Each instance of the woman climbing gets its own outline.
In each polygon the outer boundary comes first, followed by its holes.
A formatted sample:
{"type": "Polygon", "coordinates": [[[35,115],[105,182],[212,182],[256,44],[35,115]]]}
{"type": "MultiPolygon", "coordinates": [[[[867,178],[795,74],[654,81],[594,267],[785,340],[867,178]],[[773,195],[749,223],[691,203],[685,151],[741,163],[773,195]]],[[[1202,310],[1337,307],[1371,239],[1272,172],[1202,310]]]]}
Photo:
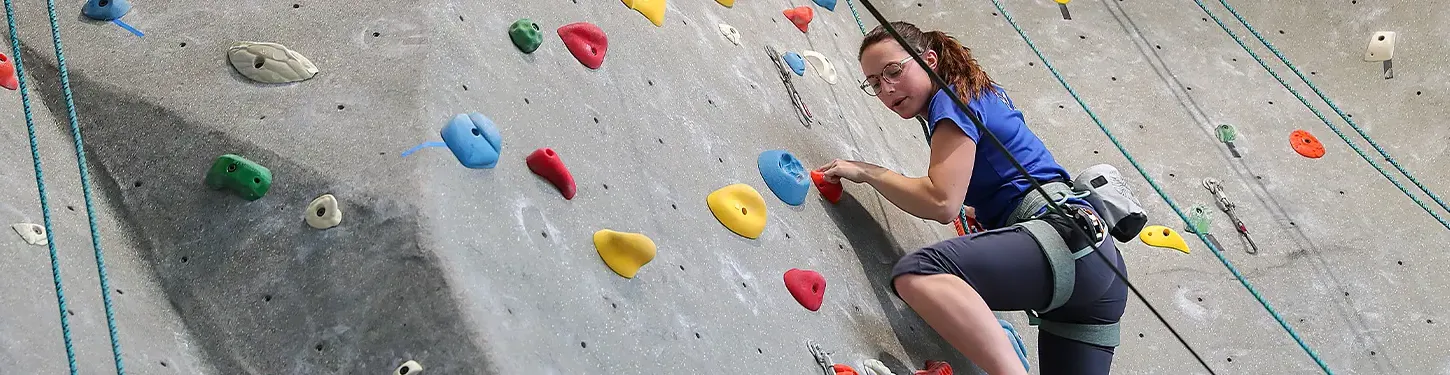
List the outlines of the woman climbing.
{"type": "Polygon", "coordinates": [[[833,182],[843,179],[868,184],[906,213],[949,225],[967,205],[974,210],[975,219],[988,231],[948,239],[905,255],[894,265],[891,288],[949,343],[988,374],[1027,374],[1026,368],[992,311],[1035,311],[1041,320],[1038,347],[1040,374],[1108,374],[1117,340],[1117,323],[1125,309],[1127,288],[1101,256],[1082,256],[1096,250],[1125,270],[1120,254],[1103,233],[1107,230],[1091,204],[1074,194],[1069,175],[1024,122],[1024,118],[1001,88],[982,70],[968,49],[942,31],[924,32],[908,22],[892,22],[891,27],[952,87],[938,87],[894,38],[880,27],[865,36],[859,52],[865,80],[860,87],[902,118],[917,118],[926,122],[931,158],[926,177],[911,177],[862,161],[836,160],[817,169],[833,182]],[[980,133],[972,119],[976,118],[1007,147],[1033,178],[1039,181],[1070,216],[1047,212],[1044,199],[994,142],[980,133]],[[947,95],[957,95],[970,109],[962,112],[947,95]]]}

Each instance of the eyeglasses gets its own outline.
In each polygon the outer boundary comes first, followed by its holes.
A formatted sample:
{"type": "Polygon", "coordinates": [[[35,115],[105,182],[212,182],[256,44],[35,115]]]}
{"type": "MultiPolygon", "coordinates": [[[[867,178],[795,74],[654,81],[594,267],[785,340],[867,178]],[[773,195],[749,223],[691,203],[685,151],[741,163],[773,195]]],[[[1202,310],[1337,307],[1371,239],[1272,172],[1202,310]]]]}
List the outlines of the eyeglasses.
{"type": "Polygon", "coordinates": [[[881,81],[894,84],[899,82],[897,80],[904,71],[906,62],[912,59],[909,55],[901,60],[887,64],[882,70],[882,73],[875,79],[869,77],[860,84],[861,89],[871,96],[875,96],[879,94],[881,81]]]}

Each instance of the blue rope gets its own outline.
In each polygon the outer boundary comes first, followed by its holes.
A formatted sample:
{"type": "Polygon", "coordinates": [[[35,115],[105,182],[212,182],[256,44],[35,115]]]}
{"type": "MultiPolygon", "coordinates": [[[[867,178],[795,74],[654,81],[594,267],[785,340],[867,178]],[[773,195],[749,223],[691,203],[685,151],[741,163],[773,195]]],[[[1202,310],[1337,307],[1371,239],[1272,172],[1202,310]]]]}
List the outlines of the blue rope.
{"type": "MultiPolygon", "coordinates": [[[[91,191],[89,175],[82,136],[80,131],[58,24],[54,0],[47,0],[47,8],[53,43],[56,53],[61,84],[67,110],[69,124],[73,137],[93,248],[98,268],[98,275],[116,371],[118,375],[124,375],[124,369],[106,268],[91,191]]],[[[21,56],[21,49],[17,36],[12,0],[5,0],[7,19],[20,87],[32,152],[48,237],[51,226],[37,145],[29,97],[25,90],[25,78],[21,56]]],[[[68,360],[72,374],[76,374],[75,357],[71,342],[57,262],[54,241],[50,241],[50,248],[58,302],[61,306],[62,330],[65,338],[68,360]]]]}
{"type": "Polygon", "coordinates": [[[862,34],[865,35],[866,31],[857,11],[854,6],[852,0],[846,0],[846,1],[859,28],[862,34]]]}
{"type": "MultiPolygon", "coordinates": [[[[1255,29],[1231,6],[1224,0],[1218,0],[1245,27],[1304,82],[1315,93],[1393,166],[1426,194],[1443,209],[1450,211],[1450,206],[1421,183],[1382,148],[1349,117],[1276,48],[1255,29]]],[[[1344,134],[1283,79],[1243,42],[1237,34],[1232,31],[1199,0],[1193,1],[1207,14],[1271,75],[1308,108],[1326,125],[1372,166],[1428,213],[1450,230],[1449,223],[1406,189],[1402,184],[1392,177],[1344,134]]]]}
{"type": "MultiPolygon", "coordinates": [[[[992,0],[993,4],[1044,64],[1052,74],[1112,142],[1115,146],[1169,206],[1185,223],[1190,223],[1189,219],[1180,208],[1133,157],[1076,92],[1065,80],[1036,46],[998,0],[992,0]]],[[[1295,341],[1321,368],[1327,374],[1332,374],[1326,363],[1309,347],[1297,333],[1263,297],[1222,253],[1219,249],[1212,244],[1203,233],[1195,233],[1198,237],[1233,275],[1251,294],[1295,341]]]]}
{"type": "Polygon", "coordinates": [[[46,233],[53,280],[59,312],[60,323],[70,374],[74,375],[78,374],[70,330],[67,305],[59,265],[59,261],[52,229],[52,224],[41,159],[36,138],[36,130],[27,89],[28,85],[24,69],[14,16],[12,0],[4,0],[4,4],[11,42],[13,62],[15,66],[27,129],[30,148],[43,218],[43,222],[46,233]]]}

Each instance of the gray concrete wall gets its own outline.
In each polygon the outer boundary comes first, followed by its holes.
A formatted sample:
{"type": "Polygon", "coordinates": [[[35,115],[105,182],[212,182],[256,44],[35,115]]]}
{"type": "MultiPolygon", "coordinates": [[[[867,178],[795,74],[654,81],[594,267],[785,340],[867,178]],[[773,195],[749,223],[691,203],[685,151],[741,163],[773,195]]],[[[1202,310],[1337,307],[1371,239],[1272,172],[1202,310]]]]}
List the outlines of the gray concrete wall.
{"type": "MultiPolygon", "coordinates": [[[[112,25],[77,20],[76,4],[58,4],[127,371],[138,374],[381,374],[412,358],[432,373],[660,373],[685,368],[763,374],[808,373],[815,367],[804,340],[818,341],[845,364],[878,357],[900,373],[929,359],[949,359],[965,374],[971,367],[886,288],[890,265],[901,254],[952,235],[950,229],[906,215],[863,186],[850,186],[840,206],[810,196],[802,207],[788,207],[770,194],[754,165],[760,151],[787,148],[811,166],[837,157],[865,159],[915,176],[924,173],[926,149],[916,122],[897,118],[854,87],[862,75],[853,55],[861,36],[844,0],[833,13],[819,8],[809,34],[799,33],[779,11],[808,2],[741,0],[731,9],[709,1],[670,1],[662,28],[615,1],[345,3],[294,0],[215,4],[169,1],[142,2],[123,20],[148,33],[140,39],[112,25]],[[442,148],[399,158],[398,153],[436,135],[451,115],[474,110],[493,118],[504,136],[503,158],[495,170],[465,170],[442,148]],[[224,62],[225,48],[237,40],[281,42],[313,59],[323,73],[297,85],[251,84],[224,62]],[[752,185],[766,196],[770,222],[759,240],[744,239],[719,226],[704,204],[708,192],[735,182],[752,185]],[[267,197],[251,203],[204,187],[200,181],[212,158],[237,152],[272,169],[277,179],[267,197]],[[784,51],[816,50],[833,59],[843,77],[836,86],[811,76],[792,78],[817,120],[809,129],[798,122],[765,45],[784,51]],[[600,262],[590,235],[600,228],[649,234],[660,253],[635,279],[621,279],[600,262]],[[553,30],[574,21],[596,22],[611,38],[604,68],[590,72],[571,57],[553,30]],[[536,147],[553,147],[572,169],[580,194],[569,202],[524,167],[523,158],[536,147]],[[803,310],[785,291],[780,276],[790,268],[817,269],[829,280],[821,311],[803,310]],[[309,229],[299,217],[311,198],[336,194],[346,212],[342,226],[325,231],[309,229]],[[518,53],[505,34],[510,22],[529,16],[544,28],[545,44],[531,56],[518,53]],[[715,31],[720,22],[740,29],[745,45],[732,45],[715,31]]],[[[1354,153],[1260,67],[1191,1],[1076,1],[1066,22],[1050,0],[1004,4],[1109,128],[1180,205],[1211,204],[1201,178],[1222,179],[1263,252],[1249,256],[1223,215],[1215,214],[1214,230],[1228,257],[1338,373],[1395,374],[1450,373],[1445,344],[1443,254],[1436,250],[1450,235],[1354,153]],[[1287,133],[1302,127],[1328,146],[1323,159],[1303,159],[1287,147],[1287,133]],[[1244,159],[1233,158],[1211,135],[1220,122],[1238,125],[1244,159]]],[[[1233,3],[1402,164],[1436,192],[1446,192],[1445,141],[1447,11],[1424,1],[1233,3]],[[1381,79],[1378,64],[1359,61],[1371,31],[1399,31],[1395,79],[1381,79]]],[[[1135,244],[1124,245],[1133,281],[1218,373],[1315,373],[1316,367],[1200,242],[1191,255],[1135,244]]],[[[1033,127],[1070,171],[1109,162],[1128,173],[1156,224],[1183,227],[987,1],[878,1],[887,16],[953,32],[1011,93],[1033,127]]],[[[78,363],[83,373],[113,372],[75,157],[42,3],[16,4],[20,29],[78,363]]],[[[59,374],[67,369],[46,251],[10,234],[0,244],[0,368],[59,374]]],[[[0,105],[0,185],[4,223],[41,221],[19,96],[11,91],[0,105]]],[[[1114,372],[1130,374],[1204,373],[1140,302],[1130,302],[1114,372]]],[[[1034,348],[1035,333],[1018,314],[1007,314],[1034,348]]]]}

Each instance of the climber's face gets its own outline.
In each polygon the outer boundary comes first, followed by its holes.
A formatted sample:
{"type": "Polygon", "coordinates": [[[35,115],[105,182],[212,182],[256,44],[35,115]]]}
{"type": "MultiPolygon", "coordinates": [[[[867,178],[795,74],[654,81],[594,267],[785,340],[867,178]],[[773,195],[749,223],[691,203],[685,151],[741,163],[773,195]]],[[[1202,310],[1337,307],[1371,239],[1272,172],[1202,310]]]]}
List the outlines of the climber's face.
{"type": "MultiPolygon", "coordinates": [[[[861,59],[862,72],[867,78],[862,84],[862,89],[867,93],[875,96],[885,105],[902,118],[910,118],[917,115],[923,111],[935,90],[929,77],[901,46],[893,40],[885,40],[867,47],[862,54],[861,59]]],[[[933,70],[937,62],[937,54],[932,50],[920,55],[933,70]]]]}

